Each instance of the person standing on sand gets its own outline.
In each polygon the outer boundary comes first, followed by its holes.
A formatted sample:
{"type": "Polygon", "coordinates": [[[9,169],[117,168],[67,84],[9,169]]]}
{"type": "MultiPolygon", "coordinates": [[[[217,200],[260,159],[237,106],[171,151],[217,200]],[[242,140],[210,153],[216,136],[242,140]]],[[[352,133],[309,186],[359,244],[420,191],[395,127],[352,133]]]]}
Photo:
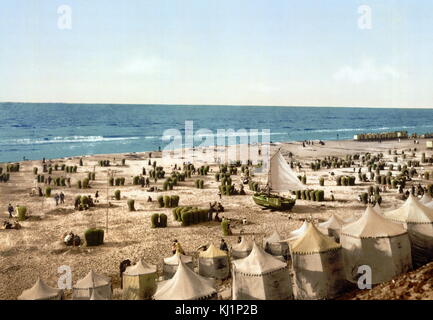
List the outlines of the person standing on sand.
{"type": "Polygon", "coordinates": [[[99,191],[96,191],[95,196],[95,203],[96,203],[100,202],[98,201],[99,195],[99,191]]]}
{"type": "Polygon", "coordinates": [[[13,206],[9,203],[8,208],[9,218],[13,218],[13,215],[12,215],[14,211],[14,210],[13,206]]]}
{"type": "Polygon", "coordinates": [[[58,193],[56,193],[54,199],[56,203],[56,206],[58,206],[59,202],[59,198],[60,198],[58,193]]]}
{"type": "Polygon", "coordinates": [[[221,239],[220,248],[220,250],[228,252],[229,251],[228,248],[227,244],[224,239],[221,239]]]}
{"type": "Polygon", "coordinates": [[[217,195],[219,196],[219,199],[223,199],[222,198],[221,190],[220,192],[219,190],[217,195]]]}
{"type": "Polygon", "coordinates": [[[64,204],[64,202],[65,196],[63,192],[61,192],[60,195],[60,203],[63,204],[64,204]]]}
{"type": "Polygon", "coordinates": [[[174,241],[173,239],[172,250],[173,254],[179,253],[180,254],[184,255],[185,253],[180,244],[177,240],[176,238],[174,241]]]}

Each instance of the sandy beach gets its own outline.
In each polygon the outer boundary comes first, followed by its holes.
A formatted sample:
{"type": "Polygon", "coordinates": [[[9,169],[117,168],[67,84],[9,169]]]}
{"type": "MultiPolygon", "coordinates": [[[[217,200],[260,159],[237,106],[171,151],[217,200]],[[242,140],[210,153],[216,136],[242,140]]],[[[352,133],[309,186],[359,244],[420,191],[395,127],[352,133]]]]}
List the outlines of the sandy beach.
{"type": "MultiPolygon", "coordinates": [[[[224,216],[233,219],[233,236],[225,237],[229,244],[234,244],[241,231],[261,245],[263,237],[276,230],[285,237],[311,215],[317,221],[324,221],[334,213],[346,219],[362,213],[366,207],[356,198],[375,182],[361,182],[352,168],[310,170],[309,162],[327,156],[344,157],[349,154],[383,153],[385,159],[392,161],[393,155],[388,155],[388,150],[401,150],[417,149],[415,158],[409,151],[405,161],[413,159],[420,160],[422,151],[428,156],[433,152],[426,150],[425,140],[420,139],[418,145],[412,140],[372,142],[340,141],[326,141],[325,145],[314,144],[303,147],[301,142],[276,143],[271,146],[271,153],[280,148],[287,161],[289,152],[293,154],[293,161],[301,161],[303,168],[300,174],[306,173],[308,188],[325,190],[325,202],[298,200],[291,213],[263,210],[252,201],[252,192],[245,186],[246,195],[223,196],[221,201],[217,195],[219,182],[215,181],[214,175],[218,170],[218,164],[209,164],[211,171],[208,175],[199,177],[204,180],[204,189],[195,189],[195,180],[199,178],[196,174],[182,182],[171,191],[149,192],[144,188],[132,184],[133,177],[141,174],[143,166],[148,171],[149,152],[87,156],[82,158],[85,165],[79,166],[79,157],[51,160],[53,164],[78,165],[78,172],[70,174],[60,171],[53,171],[52,177],[62,176],[71,177],[72,187],[53,187],[52,195],[63,190],[66,204],[56,207],[54,199],[29,195],[32,188],[36,186],[33,168],[37,167],[42,175],[41,161],[23,161],[19,172],[12,173],[9,183],[0,183],[0,222],[8,219],[7,204],[27,206],[29,218],[23,222],[20,230],[0,230],[0,299],[16,299],[24,289],[30,288],[39,276],[50,285],[57,286],[58,268],[64,265],[71,266],[73,274],[73,283],[82,278],[91,270],[109,276],[113,279],[114,299],[121,299],[119,264],[124,258],[136,262],[140,257],[162,269],[162,259],[171,255],[171,241],[177,238],[188,255],[195,255],[201,245],[212,243],[218,245],[222,235],[220,224],[216,222],[209,222],[181,228],[180,223],[173,220],[171,209],[160,208],[156,199],[158,195],[180,195],[180,204],[208,208],[210,202],[220,201],[225,209],[224,216]],[[102,246],[73,248],[65,246],[61,240],[64,233],[72,231],[84,239],[84,231],[90,227],[106,228],[108,220],[108,227],[105,234],[105,242],[102,246]],[[88,211],[74,211],[74,198],[78,195],[94,195],[97,190],[100,194],[99,203],[88,211]],[[168,217],[168,227],[152,229],[150,225],[150,216],[154,213],[165,213],[168,217]],[[331,175],[331,170],[336,176],[342,174],[356,176],[356,186],[337,186],[331,175]],[[114,177],[126,178],[125,186],[107,187],[108,169],[116,171],[114,177]],[[91,189],[78,189],[75,181],[84,179],[89,172],[96,172],[96,180],[91,182],[91,189]],[[128,212],[127,199],[135,199],[136,212],[128,212]],[[111,160],[111,167],[99,167],[98,160],[111,160]],[[115,190],[121,190],[121,201],[112,199],[115,190]],[[326,179],[324,187],[319,186],[319,177],[326,179]],[[248,225],[243,225],[239,222],[246,217],[248,225]],[[330,201],[331,190],[336,201],[330,201]],[[147,202],[149,195],[154,202],[147,202]],[[107,201],[112,204],[107,210],[107,201]],[[123,166],[122,159],[127,159],[123,166]]],[[[403,202],[395,188],[382,193],[382,209],[398,208],[403,202]]],[[[168,177],[175,163],[181,166],[182,160],[170,162],[164,161],[164,169],[168,177]]],[[[257,172],[252,180],[264,183],[267,175],[257,172]]],[[[161,153],[152,152],[152,160],[162,166],[161,153]]],[[[237,186],[242,182],[239,174],[233,177],[233,183],[237,186]]],[[[230,281],[218,284],[221,291],[229,287],[230,281]]],[[[414,178],[412,183],[429,184],[425,180],[414,178]]],[[[420,171],[433,170],[432,166],[421,165],[420,171]]],[[[155,183],[161,191],[164,178],[155,183]]],[[[365,294],[357,298],[371,299],[376,298],[365,294]]],[[[362,172],[367,174],[367,169],[363,167],[362,172]]],[[[67,298],[72,293],[68,289],[67,298]]],[[[399,155],[399,163],[403,161],[399,155]]],[[[196,167],[202,164],[197,162],[196,167]]]]}

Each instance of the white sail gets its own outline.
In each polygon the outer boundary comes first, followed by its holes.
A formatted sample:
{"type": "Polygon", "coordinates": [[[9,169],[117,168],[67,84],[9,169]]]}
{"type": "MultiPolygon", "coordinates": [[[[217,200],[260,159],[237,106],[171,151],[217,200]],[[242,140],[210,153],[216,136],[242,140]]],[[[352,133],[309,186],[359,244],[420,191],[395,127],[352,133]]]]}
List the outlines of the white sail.
{"type": "Polygon", "coordinates": [[[301,183],[296,175],[287,163],[280,151],[277,151],[270,160],[270,166],[268,174],[268,182],[269,186],[273,192],[284,192],[302,190],[306,189],[305,185],[301,183]]]}

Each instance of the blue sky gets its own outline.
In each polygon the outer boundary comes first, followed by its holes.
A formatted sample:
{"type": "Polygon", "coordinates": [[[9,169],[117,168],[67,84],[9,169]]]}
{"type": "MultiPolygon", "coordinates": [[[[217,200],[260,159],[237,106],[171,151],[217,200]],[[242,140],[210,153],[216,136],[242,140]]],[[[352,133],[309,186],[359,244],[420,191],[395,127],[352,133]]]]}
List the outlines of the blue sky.
{"type": "Polygon", "coordinates": [[[429,0],[326,1],[258,0],[131,0],[125,1],[103,0],[43,0],[2,0],[0,6],[0,101],[174,104],[224,104],[247,105],[316,106],[421,107],[433,107],[433,2],[429,0]],[[57,25],[60,15],[56,11],[60,5],[69,5],[72,10],[72,30],[60,30],[57,25]],[[358,7],[365,4],[371,8],[372,29],[360,29],[358,7]]]}

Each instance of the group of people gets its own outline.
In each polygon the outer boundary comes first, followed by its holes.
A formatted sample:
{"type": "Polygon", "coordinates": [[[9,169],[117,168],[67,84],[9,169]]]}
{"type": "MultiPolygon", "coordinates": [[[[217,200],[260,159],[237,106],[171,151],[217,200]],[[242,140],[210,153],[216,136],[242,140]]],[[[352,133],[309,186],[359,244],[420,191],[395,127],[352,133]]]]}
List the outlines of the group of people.
{"type": "Polygon", "coordinates": [[[64,204],[65,196],[63,192],[60,192],[60,194],[58,193],[55,194],[54,199],[57,207],[60,204],[64,204]]]}
{"type": "Polygon", "coordinates": [[[80,246],[81,242],[81,240],[79,236],[74,234],[73,232],[68,232],[70,233],[66,233],[63,237],[63,241],[65,245],[70,246],[80,246]]]}
{"type": "MultiPolygon", "coordinates": [[[[13,222],[8,221],[4,221],[3,224],[3,228],[6,229],[20,229],[21,227],[21,226],[17,221],[13,222]]],[[[10,219],[14,218],[13,214],[14,210],[14,208],[10,202],[7,209],[9,215],[9,219],[10,219]]]]}
{"type": "MultiPolygon", "coordinates": [[[[185,253],[181,245],[177,239],[174,239],[172,243],[172,254],[181,253],[179,254],[185,255],[185,253]]],[[[223,238],[222,238],[220,242],[220,250],[227,252],[229,251],[227,244],[223,238]]],[[[203,251],[207,250],[208,246],[206,245],[204,245],[200,247],[199,250],[203,251]]],[[[238,238],[241,239],[241,237],[238,238]]]]}
{"type": "Polygon", "coordinates": [[[314,141],[310,140],[304,140],[302,143],[303,147],[305,147],[307,145],[314,145],[314,141]]]}
{"type": "Polygon", "coordinates": [[[216,201],[213,203],[209,203],[209,210],[208,212],[210,219],[216,221],[221,222],[221,220],[219,217],[219,213],[224,212],[224,208],[220,202],[217,203],[216,201]],[[215,213],[215,215],[213,218],[213,214],[215,213]]]}

